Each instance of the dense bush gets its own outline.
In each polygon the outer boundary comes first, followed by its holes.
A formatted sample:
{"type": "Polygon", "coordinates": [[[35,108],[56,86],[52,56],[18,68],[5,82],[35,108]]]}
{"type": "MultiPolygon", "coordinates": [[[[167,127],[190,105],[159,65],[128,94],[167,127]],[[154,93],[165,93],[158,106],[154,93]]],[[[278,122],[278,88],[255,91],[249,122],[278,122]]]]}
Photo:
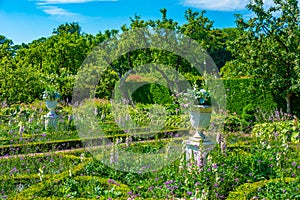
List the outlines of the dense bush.
{"type": "MultiPolygon", "coordinates": [[[[237,113],[240,117],[242,114],[244,109],[251,107],[251,114],[253,119],[253,115],[252,111],[259,109],[263,112],[270,112],[277,108],[285,108],[285,101],[277,97],[273,96],[272,91],[264,87],[260,86],[260,81],[256,79],[246,78],[241,78],[239,79],[220,79],[215,81],[221,81],[224,85],[226,92],[226,109],[233,113],[237,113]]],[[[136,90],[133,95],[133,99],[137,102],[150,103],[158,102],[167,103],[173,102],[170,97],[170,92],[167,88],[163,87],[153,84],[148,84],[136,90]]],[[[191,82],[196,80],[197,84],[200,86],[203,80],[201,77],[195,78],[189,81],[191,82]]]]}
{"type": "Polygon", "coordinates": [[[256,124],[253,128],[252,134],[253,134],[260,138],[261,141],[280,141],[299,142],[300,140],[300,128],[299,124],[295,121],[291,120],[287,120],[287,121],[268,122],[259,124],[256,124]]]}
{"type": "Polygon", "coordinates": [[[233,191],[229,193],[227,200],[246,199],[260,199],[266,197],[264,198],[271,199],[287,199],[291,198],[295,199],[299,198],[300,192],[300,188],[297,189],[297,182],[295,178],[281,178],[279,179],[273,179],[260,181],[252,183],[246,183],[240,186],[233,191]],[[273,190],[273,191],[268,190],[269,188],[273,186],[273,190]]]}
{"type": "Polygon", "coordinates": [[[252,104],[252,109],[260,108],[263,111],[268,111],[268,112],[273,110],[277,107],[281,107],[283,105],[277,105],[272,95],[271,91],[265,88],[259,86],[260,82],[256,79],[244,78],[239,79],[224,79],[224,86],[226,90],[226,104],[227,110],[232,111],[230,112],[235,112],[239,115],[241,115],[243,111],[243,108],[249,104],[252,104]]]}
{"type": "Polygon", "coordinates": [[[136,90],[132,95],[132,98],[134,102],[153,104],[155,103],[158,104],[169,104],[173,102],[173,99],[171,95],[171,91],[167,88],[161,85],[155,84],[146,84],[136,90]]]}

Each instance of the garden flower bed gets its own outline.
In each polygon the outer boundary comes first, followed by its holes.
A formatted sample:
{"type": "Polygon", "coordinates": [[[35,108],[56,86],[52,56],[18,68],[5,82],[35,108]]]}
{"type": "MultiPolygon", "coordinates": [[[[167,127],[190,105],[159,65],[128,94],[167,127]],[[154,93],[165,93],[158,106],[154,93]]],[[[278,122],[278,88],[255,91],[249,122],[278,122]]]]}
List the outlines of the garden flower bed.
{"type": "MultiPolygon", "coordinates": [[[[300,171],[300,159],[299,142],[296,129],[290,122],[276,123],[280,125],[269,123],[258,124],[253,128],[254,134],[245,134],[241,132],[224,132],[223,135],[226,139],[226,146],[220,146],[217,142],[206,158],[198,162],[190,162],[185,159],[186,154],[182,136],[189,136],[187,128],[166,127],[159,131],[150,132],[146,125],[138,127],[134,130],[121,130],[116,123],[109,120],[99,120],[99,125],[104,133],[102,137],[80,138],[74,127],[66,125],[70,123],[66,117],[56,132],[31,132],[30,126],[24,122],[29,119],[22,119],[25,129],[22,133],[17,121],[9,123],[4,121],[0,124],[2,137],[0,143],[1,158],[0,163],[1,194],[3,198],[14,199],[110,199],[204,199],[234,199],[238,195],[244,195],[243,198],[250,199],[254,197],[278,199],[283,198],[297,199],[299,194],[298,186],[300,171]],[[126,156],[117,158],[121,167],[128,168],[132,165],[137,166],[126,170],[119,170],[116,165],[109,163],[112,155],[103,150],[107,146],[99,145],[104,138],[112,145],[116,145],[126,156]],[[147,159],[144,166],[140,166],[138,160],[140,154],[147,158],[150,164],[154,162],[157,166],[153,171],[147,164],[147,159]],[[278,125],[281,131],[290,133],[286,138],[284,134],[274,135],[274,131],[278,125]],[[183,149],[175,155],[169,154],[175,145],[183,149]],[[84,143],[92,146],[85,148],[84,143]],[[285,194],[280,188],[286,188],[285,194]],[[250,188],[245,196],[246,188],[250,188]],[[139,134],[132,135],[131,131],[139,134]],[[12,131],[8,134],[4,131],[12,131]],[[169,146],[171,140],[173,146],[169,146]]],[[[43,128],[41,121],[33,121],[29,123],[35,127],[43,128]]],[[[172,115],[173,119],[182,118],[182,115],[172,115]]]]}

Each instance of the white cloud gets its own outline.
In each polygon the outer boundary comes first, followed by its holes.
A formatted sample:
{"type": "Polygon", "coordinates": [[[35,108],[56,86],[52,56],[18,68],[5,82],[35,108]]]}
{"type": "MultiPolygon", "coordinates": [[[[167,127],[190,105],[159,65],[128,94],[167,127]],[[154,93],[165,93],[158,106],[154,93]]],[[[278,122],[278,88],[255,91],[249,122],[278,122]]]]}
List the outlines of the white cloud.
{"type": "Polygon", "coordinates": [[[248,1],[246,0],[185,0],[181,3],[185,6],[195,7],[196,8],[208,10],[230,11],[237,10],[239,10],[244,9],[248,1]]]}
{"type": "Polygon", "coordinates": [[[37,4],[39,5],[60,4],[67,4],[82,3],[97,2],[112,1],[118,1],[116,0],[37,0],[37,4]]]}
{"type": "Polygon", "coordinates": [[[54,16],[68,16],[66,17],[75,16],[79,16],[80,14],[69,12],[69,11],[59,7],[56,5],[65,4],[77,4],[81,3],[98,2],[116,1],[118,0],[28,0],[31,1],[35,1],[37,5],[38,8],[43,10],[44,13],[54,16]]]}
{"type": "MultiPolygon", "coordinates": [[[[251,1],[247,0],[183,0],[182,3],[185,6],[195,7],[196,8],[208,10],[228,11],[244,10],[246,7],[246,5],[251,1]]],[[[264,0],[265,7],[269,7],[273,4],[273,0],[264,0]]]]}
{"type": "Polygon", "coordinates": [[[78,14],[73,13],[61,8],[54,6],[40,6],[41,9],[47,14],[54,16],[75,16],[78,14]]]}

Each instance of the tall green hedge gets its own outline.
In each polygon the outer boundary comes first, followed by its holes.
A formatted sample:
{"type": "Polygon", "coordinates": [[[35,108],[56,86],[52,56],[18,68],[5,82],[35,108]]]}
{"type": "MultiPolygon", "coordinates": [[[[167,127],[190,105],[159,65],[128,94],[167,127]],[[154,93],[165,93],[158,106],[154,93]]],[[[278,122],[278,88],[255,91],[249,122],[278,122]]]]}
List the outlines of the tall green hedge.
{"type": "Polygon", "coordinates": [[[133,92],[132,97],[133,101],[141,103],[150,104],[155,104],[153,103],[162,104],[169,104],[173,102],[172,94],[170,90],[164,86],[163,85],[155,84],[145,84],[137,89],[137,90],[133,92]]]}
{"type": "MultiPolygon", "coordinates": [[[[285,103],[284,99],[274,96],[271,90],[266,87],[262,84],[260,80],[256,79],[246,78],[238,78],[234,79],[219,79],[215,81],[221,81],[224,85],[225,90],[226,94],[226,109],[239,115],[241,115],[244,107],[251,104],[256,108],[261,110],[267,112],[271,111],[277,108],[281,108],[285,111],[285,103]]],[[[133,92],[132,97],[135,102],[148,103],[158,103],[163,104],[172,102],[171,91],[167,88],[163,86],[155,84],[150,83],[143,86],[137,89],[133,92]]],[[[200,85],[203,80],[204,79],[198,78],[196,82],[200,85]]],[[[196,79],[188,81],[193,83],[196,79]]]]}
{"type": "Polygon", "coordinates": [[[271,111],[278,107],[282,107],[275,101],[271,90],[265,87],[260,84],[260,80],[248,78],[241,78],[237,79],[223,79],[224,86],[226,91],[226,109],[232,112],[236,112],[239,115],[241,115],[244,107],[251,103],[254,107],[266,112],[271,111]]]}

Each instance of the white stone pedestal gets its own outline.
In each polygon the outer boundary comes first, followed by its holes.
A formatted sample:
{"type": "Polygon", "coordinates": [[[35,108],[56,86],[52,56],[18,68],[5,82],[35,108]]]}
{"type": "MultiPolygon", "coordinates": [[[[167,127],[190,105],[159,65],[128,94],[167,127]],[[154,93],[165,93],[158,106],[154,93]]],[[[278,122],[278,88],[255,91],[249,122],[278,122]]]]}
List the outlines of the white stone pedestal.
{"type": "Polygon", "coordinates": [[[215,143],[211,141],[207,140],[203,140],[203,142],[201,137],[191,137],[187,140],[186,141],[186,161],[189,162],[197,163],[198,166],[206,164],[201,162],[205,161],[206,156],[209,148],[214,146],[215,143]]]}
{"type": "Polygon", "coordinates": [[[58,116],[55,112],[54,109],[55,109],[57,105],[57,101],[50,101],[46,100],[46,106],[50,111],[45,116],[44,114],[45,124],[45,130],[54,129],[56,129],[58,124],[58,116]]]}

